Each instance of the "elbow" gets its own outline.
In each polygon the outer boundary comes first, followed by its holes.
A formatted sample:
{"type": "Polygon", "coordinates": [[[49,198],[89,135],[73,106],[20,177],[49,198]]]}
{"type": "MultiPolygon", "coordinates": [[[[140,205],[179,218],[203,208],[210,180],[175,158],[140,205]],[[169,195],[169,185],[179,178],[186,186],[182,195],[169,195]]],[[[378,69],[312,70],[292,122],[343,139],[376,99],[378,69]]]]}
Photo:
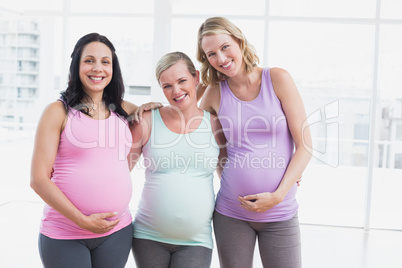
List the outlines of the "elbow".
{"type": "Polygon", "coordinates": [[[308,161],[312,158],[313,152],[313,148],[312,139],[311,135],[309,131],[305,131],[301,141],[301,146],[296,146],[296,148],[300,148],[304,151],[306,156],[305,156],[308,161]]]}
{"type": "Polygon", "coordinates": [[[31,189],[33,189],[37,194],[38,192],[38,191],[40,187],[40,185],[35,178],[35,176],[33,175],[31,175],[30,185],[31,189]]]}
{"type": "Polygon", "coordinates": [[[31,174],[30,186],[39,196],[41,192],[41,190],[44,186],[45,182],[46,181],[40,178],[44,178],[42,176],[35,174],[31,174]]]}
{"type": "Polygon", "coordinates": [[[312,152],[308,151],[306,153],[305,159],[306,157],[306,162],[309,163],[312,157],[312,152]]]}
{"type": "Polygon", "coordinates": [[[311,160],[313,153],[313,149],[311,144],[309,143],[303,143],[302,147],[300,149],[302,150],[300,150],[306,162],[309,162],[311,160]]]}
{"type": "Polygon", "coordinates": [[[304,141],[297,144],[296,143],[295,150],[295,154],[299,155],[303,158],[305,162],[309,162],[311,159],[313,155],[313,148],[311,140],[311,137],[310,139],[302,140],[304,141]]]}

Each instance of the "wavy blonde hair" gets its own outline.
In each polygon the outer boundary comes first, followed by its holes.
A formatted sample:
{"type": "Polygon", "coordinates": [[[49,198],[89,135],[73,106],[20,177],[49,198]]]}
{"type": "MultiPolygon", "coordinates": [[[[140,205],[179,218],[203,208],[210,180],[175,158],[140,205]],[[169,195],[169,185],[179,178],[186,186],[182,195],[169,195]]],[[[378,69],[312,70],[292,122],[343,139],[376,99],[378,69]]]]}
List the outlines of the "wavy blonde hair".
{"type": "Polygon", "coordinates": [[[256,67],[259,62],[259,59],[257,55],[254,46],[249,43],[244,35],[238,27],[234,25],[231,21],[226,18],[222,17],[212,17],[205,20],[200,27],[198,33],[197,59],[201,64],[201,78],[204,84],[209,85],[217,85],[223,79],[228,78],[224,74],[216,70],[209,62],[204,50],[203,50],[201,45],[203,37],[211,35],[224,34],[228,35],[232,37],[239,43],[240,49],[242,52],[242,57],[246,65],[246,72],[250,72],[256,67]]]}

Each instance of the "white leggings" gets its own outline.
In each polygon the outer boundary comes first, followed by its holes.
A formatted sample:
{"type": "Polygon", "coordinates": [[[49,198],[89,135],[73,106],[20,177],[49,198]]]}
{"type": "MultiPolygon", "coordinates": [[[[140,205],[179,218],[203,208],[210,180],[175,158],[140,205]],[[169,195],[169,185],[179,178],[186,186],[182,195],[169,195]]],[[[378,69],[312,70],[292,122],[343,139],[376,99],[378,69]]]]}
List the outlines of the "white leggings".
{"type": "Polygon", "coordinates": [[[291,220],[276,222],[252,222],[240,220],[225,216],[215,211],[214,213],[213,222],[216,241],[221,268],[253,268],[253,257],[256,240],[258,236],[258,244],[261,258],[264,268],[301,268],[301,251],[300,230],[297,213],[291,220]]]}

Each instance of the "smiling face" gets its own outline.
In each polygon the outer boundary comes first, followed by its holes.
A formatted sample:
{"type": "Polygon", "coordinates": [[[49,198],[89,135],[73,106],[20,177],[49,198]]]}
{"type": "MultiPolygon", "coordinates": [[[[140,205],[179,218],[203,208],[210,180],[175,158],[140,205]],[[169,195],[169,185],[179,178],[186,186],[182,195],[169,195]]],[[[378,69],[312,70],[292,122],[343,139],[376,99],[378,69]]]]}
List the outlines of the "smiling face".
{"type": "Polygon", "coordinates": [[[207,35],[203,37],[201,42],[201,46],[209,62],[213,68],[229,77],[233,77],[238,74],[244,64],[240,47],[238,43],[232,36],[224,34],[217,34],[215,35],[207,35]]]}
{"type": "Polygon", "coordinates": [[[196,92],[196,87],[199,81],[199,75],[198,70],[195,77],[191,75],[185,62],[181,60],[169,68],[162,72],[159,78],[159,83],[163,90],[165,96],[170,104],[177,107],[182,110],[186,109],[192,105],[197,105],[196,92]]]}
{"type": "Polygon", "coordinates": [[[112,78],[113,72],[112,57],[112,53],[108,46],[100,42],[92,42],[85,46],[82,52],[80,63],[79,74],[83,89],[88,95],[97,94],[95,93],[103,92],[104,88],[109,84],[112,78]]]}

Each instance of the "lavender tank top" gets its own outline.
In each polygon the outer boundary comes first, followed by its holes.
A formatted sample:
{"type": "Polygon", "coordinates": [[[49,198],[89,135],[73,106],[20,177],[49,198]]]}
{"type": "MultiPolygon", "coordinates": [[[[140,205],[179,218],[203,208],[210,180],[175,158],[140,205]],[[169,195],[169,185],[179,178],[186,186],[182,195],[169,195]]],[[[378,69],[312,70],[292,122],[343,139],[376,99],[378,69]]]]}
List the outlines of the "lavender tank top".
{"type": "Polygon", "coordinates": [[[226,80],[220,83],[221,95],[220,108],[218,114],[228,145],[227,149],[228,161],[222,175],[220,187],[216,201],[216,210],[223,215],[243,220],[257,222],[271,222],[288,220],[296,214],[299,207],[295,198],[297,187],[296,183],[291,189],[281,203],[263,213],[251,212],[241,207],[237,197],[266,192],[274,192],[279,185],[294,152],[294,145],[281,104],[273,89],[269,68],[265,68],[262,73],[261,89],[258,96],[253,101],[241,101],[231,91],[226,80]]]}

